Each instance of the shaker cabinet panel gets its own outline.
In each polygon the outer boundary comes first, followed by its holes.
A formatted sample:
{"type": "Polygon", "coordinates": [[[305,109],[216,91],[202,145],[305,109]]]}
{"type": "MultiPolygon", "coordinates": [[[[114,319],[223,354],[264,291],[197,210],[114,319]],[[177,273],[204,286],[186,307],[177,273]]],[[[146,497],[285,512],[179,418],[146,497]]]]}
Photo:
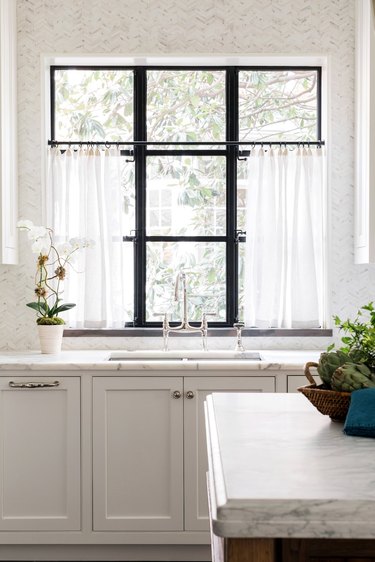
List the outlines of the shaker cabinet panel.
{"type": "Polygon", "coordinates": [[[44,531],[59,530],[80,530],[80,379],[76,377],[67,378],[59,377],[22,377],[0,378],[0,467],[1,505],[0,530],[44,531]]]}
{"type": "Polygon", "coordinates": [[[207,490],[206,475],[208,468],[204,415],[204,402],[207,395],[216,392],[275,392],[276,384],[275,376],[247,376],[241,377],[226,376],[222,377],[184,377],[184,413],[185,479],[185,531],[200,531],[209,529],[207,490]]]}
{"type": "Polygon", "coordinates": [[[95,377],[93,384],[93,488],[94,530],[170,531],[183,529],[183,453],[183,436],[182,377],[95,377]]]}

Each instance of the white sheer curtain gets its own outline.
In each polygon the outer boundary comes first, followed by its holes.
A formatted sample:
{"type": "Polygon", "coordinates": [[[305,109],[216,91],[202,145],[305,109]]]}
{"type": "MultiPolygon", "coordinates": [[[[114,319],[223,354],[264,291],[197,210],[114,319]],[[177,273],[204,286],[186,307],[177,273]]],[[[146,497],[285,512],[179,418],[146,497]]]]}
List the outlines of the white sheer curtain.
{"type": "Polygon", "coordinates": [[[124,269],[124,263],[122,235],[126,232],[124,222],[124,203],[121,188],[121,160],[117,149],[102,149],[89,147],[62,152],[57,148],[50,148],[49,153],[49,213],[56,238],[60,243],[75,237],[87,237],[95,241],[95,248],[77,252],[73,267],[69,269],[64,286],[63,298],[65,302],[73,302],[78,305],[64,316],[70,326],[80,328],[124,327],[124,294],[122,281],[124,269]]]}
{"type": "Polygon", "coordinates": [[[246,325],[264,328],[312,328],[321,326],[323,315],[323,215],[324,147],[291,149],[283,148],[254,148],[249,159],[246,236],[244,299],[246,325]]]}

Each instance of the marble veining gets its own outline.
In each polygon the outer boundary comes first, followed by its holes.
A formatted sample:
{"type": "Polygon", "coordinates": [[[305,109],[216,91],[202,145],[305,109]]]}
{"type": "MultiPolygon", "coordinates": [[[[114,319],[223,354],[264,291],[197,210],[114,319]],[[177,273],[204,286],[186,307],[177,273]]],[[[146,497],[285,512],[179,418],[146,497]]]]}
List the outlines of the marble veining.
{"type": "Polygon", "coordinates": [[[178,359],[174,360],[153,360],[145,358],[124,361],[118,360],[109,361],[110,354],[109,350],[77,350],[75,351],[63,351],[58,354],[44,355],[37,351],[33,352],[28,351],[22,352],[0,352],[0,372],[15,370],[23,370],[36,371],[47,370],[78,371],[82,370],[119,371],[125,372],[130,371],[209,371],[215,372],[220,371],[260,371],[260,373],[264,371],[292,370],[302,374],[303,365],[308,361],[315,360],[320,356],[318,351],[262,351],[262,360],[234,360],[218,358],[199,360],[182,361],[178,359]]]}
{"type": "Polygon", "coordinates": [[[331,421],[327,416],[322,416],[303,396],[292,394],[286,395],[268,394],[257,396],[250,394],[222,394],[207,397],[207,414],[210,457],[211,496],[214,506],[213,524],[214,532],[220,536],[245,537],[296,537],[375,538],[375,440],[348,436],[343,433],[343,424],[331,421]]]}

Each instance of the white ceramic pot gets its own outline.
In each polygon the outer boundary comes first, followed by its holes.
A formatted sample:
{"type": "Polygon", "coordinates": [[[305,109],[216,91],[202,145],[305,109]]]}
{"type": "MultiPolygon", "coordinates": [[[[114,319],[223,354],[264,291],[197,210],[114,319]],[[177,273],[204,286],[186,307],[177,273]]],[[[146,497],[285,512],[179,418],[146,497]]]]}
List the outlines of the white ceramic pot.
{"type": "Polygon", "coordinates": [[[39,336],[41,353],[48,354],[53,354],[61,352],[63,332],[65,325],[37,325],[39,336]]]}

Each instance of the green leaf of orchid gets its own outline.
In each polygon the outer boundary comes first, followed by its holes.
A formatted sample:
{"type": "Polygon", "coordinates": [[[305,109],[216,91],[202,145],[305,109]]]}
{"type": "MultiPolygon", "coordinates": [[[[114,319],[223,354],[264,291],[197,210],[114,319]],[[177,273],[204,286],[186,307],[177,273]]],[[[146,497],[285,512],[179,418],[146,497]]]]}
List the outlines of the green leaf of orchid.
{"type": "Polygon", "coordinates": [[[66,311],[76,306],[76,304],[74,303],[66,303],[56,308],[54,312],[55,315],[59,314],[61,312],[66,311]]]}
{"type": "Polygon", "coordinates": [[[35,310],[39,313],[42,314],[46,314],[48,307],[44,302],[30,302],[32,303],[28,303],[25,305],[35,310]]]}

